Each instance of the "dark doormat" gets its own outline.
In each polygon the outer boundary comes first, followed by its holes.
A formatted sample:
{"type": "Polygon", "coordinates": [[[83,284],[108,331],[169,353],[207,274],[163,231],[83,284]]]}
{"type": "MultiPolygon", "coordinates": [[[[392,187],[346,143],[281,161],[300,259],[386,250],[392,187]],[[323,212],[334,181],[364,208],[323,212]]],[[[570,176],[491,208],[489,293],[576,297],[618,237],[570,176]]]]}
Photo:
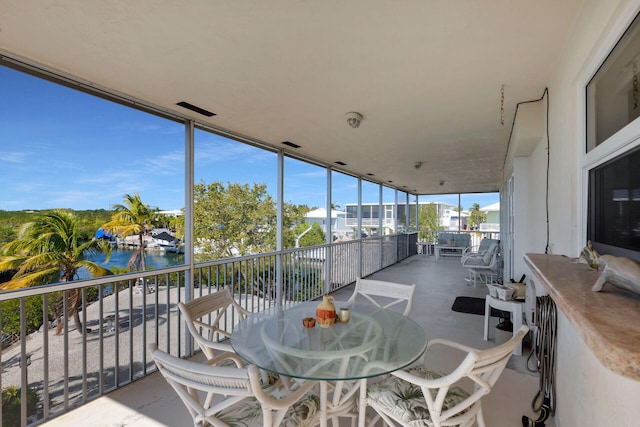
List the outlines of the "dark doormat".
{"type": "MultiPolygon", "coordinates": [[[[456,298],[451,309],[454,311],[464,313],[480,315],[484,315],[485,311],[485,299],[483,298],[469,297],[461,296],[456,298]]],[[[510,313],[505,311],[496,309],[492,307],[491,310],[491,316],[510,319],[510,313]]]]}

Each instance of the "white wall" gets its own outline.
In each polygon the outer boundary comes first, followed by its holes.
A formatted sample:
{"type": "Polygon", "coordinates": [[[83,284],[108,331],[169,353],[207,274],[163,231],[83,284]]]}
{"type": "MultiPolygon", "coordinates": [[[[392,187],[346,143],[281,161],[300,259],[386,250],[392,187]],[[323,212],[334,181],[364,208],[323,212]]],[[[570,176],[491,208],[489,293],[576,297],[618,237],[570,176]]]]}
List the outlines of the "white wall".
{"type": "Polygon", "coordinates": [[[602,426],[632,427],[640,425],[638,402],[640,395],[640,382],[626,378],[612,372],[601,364],[563,314],[558,314],[558,336],[556,378],[557,402],[554,420],[557,427],[594,426],[602,426]]]}
{"type": "MultiPolygon", "coordinates": [[[[550,152],[549,189],[549,234],[550,252],[575,257],[585,244],[583,155],[585,146],[584,97],[585,85],[640,8],[640,0],[585,0],[582,11],[573,25],[573,31],[549,84],[549,138],[550,152]]],[[[556,427],[589,426],[638,426],[638,397],[640,393],[640,383],[620,376],[605,368],[591,352],[565,317],[559,315],[556,382],[557,400],[556,427]]],[[[546,195],[547,141],[545,135],[528,155],[528,235],[526,252],[543,253],[545,248],[547,230],[545,201],[546,195]]],[[[512,152],[508,165],[514,166],[512,152]]]]}
{"type": "Polygon", "coordinates": [[[524,261],[524,256],[528,249],[529,233],[528,225],[531,212],[529,204],[529,170],[528,165],[529,161],[528,157],[515,157],[513,160],[513,182],[514,194],[512,199],[514,212],[513,237],[513,264],[510,279],[518,280],[528,271],[524,261]]]}

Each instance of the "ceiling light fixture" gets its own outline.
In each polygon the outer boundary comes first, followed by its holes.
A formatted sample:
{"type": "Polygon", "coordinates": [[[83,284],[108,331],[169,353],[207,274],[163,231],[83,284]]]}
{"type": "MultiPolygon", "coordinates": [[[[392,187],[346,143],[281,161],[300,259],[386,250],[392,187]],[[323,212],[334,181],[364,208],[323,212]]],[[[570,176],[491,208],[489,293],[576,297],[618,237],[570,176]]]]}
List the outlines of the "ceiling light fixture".
{"type": "Polygon", "coordinates": [[[347,123],[353,128],[358,128],[364,118],[360,113],[356,112],[348,112],[350,113],[346,113],[347,119],[347,123]]]}

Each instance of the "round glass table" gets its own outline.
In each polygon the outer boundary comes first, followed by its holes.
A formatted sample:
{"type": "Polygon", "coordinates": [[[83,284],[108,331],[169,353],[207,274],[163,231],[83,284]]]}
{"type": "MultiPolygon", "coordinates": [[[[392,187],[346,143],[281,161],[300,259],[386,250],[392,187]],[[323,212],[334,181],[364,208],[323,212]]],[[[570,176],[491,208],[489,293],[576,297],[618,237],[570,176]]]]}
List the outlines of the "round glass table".
{"type": "MultiPolygon", "coordinates": [[[[330,410],[332,416],[340,413],[357,391],[358,380],[381,375],[406,367],[418,359],[426,349],[427,337],[422,327],[400,312],[362,303],[349,307],[351,312],[350,320],[346,323],[336,322],[331,328],[303,327],[303,318],[314,317],[318,301],[279,307],[275,307],[249,316],[234,327],[231,337],[231,346],[240,357],[264,370],[284,376],[307,380],[316,380],[320,382],[321,415],[321,426],[325,426],[327,418],[327,381],[335,383],[330,410]]],[[[336,302],[336,310],[349,306],[345,303],[336,302]]]]}

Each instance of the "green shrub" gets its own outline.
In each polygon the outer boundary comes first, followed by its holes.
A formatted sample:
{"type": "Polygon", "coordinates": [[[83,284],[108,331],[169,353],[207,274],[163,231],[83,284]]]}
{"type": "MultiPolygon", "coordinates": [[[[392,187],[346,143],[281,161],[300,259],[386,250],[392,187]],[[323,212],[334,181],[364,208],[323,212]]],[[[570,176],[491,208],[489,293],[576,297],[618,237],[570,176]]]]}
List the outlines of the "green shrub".
{"type": "MultiPolygon", "coordinates": [[[[0,308],[0,316],[2,324],[2,333],[7,335],[20,334],[20,299],[14,299],[1,302],[0,308]]],[[[39,329],[42,324],[43,318],[43,313],[42,296],[33,296],[25,298],[27,333],[29,333],[39,329]]]]}
{"type": "MultiPolygon", "coordinates": [[[[21,426],[21,389],[15,386],[10,386],[2,390],[2,425],[6,427],[21,426]]],[[[29,388],[27,392],[27,417],[37,413],[38,409],[39,398],[37,390],[34,388],[29,388]]]]}

